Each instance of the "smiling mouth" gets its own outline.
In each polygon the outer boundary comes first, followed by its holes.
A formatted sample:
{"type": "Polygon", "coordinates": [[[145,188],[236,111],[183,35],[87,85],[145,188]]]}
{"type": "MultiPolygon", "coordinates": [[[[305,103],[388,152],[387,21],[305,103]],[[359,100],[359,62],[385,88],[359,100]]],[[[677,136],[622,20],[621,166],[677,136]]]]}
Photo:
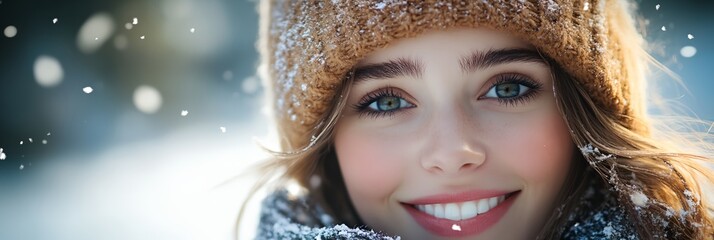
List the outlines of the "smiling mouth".
{"type": "Polygon", "coordinates": [[[461,202],[444,203],[434,204],[409,204],[411,207],[436,218],[452,220],[456,221],[470,219],[486,213],[497,206],[516,193],[517,192],[512,192],[503,195],[487,198],[461,202]]]}

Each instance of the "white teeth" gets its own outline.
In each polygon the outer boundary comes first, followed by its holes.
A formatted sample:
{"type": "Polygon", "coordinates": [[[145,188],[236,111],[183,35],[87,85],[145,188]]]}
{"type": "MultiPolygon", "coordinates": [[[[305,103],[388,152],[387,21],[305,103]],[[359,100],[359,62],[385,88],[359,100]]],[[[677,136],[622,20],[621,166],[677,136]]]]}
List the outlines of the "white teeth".
{"type": "Polygon", "coordinates": [[[444,218],[444,209],[442,205],[440,204],[435,204],[434,211],[434,216],[438,218],[444,218]]]}
{"type": "Polygon", "coordinates": [[[477,216],[477,206],[475,202],[473,201],[468,201],[470,202],[465,202],[462,204],[460,214],[461,212],[461,218],[464,219],[468,219],[477,216]]]}
{"type": "Polygon", "coordinates": [[[478,214],[481,214],[486,212],[490,209],[488,203],[488,199],[482,199],[478,201],[478,205],[477,206],[478,210],[478,214]]]}
{"type": "Polygon", "coordinates": [[[488,199],[489,207],[490,208],[491,208],[495,207],[498,203],[498,197],[493,197],[488,199]]]}
{"type": "Polygon", "coordinates": [[[457,220],[455,221],[461,220],[460,211],[459,207],[455,204],[454,203],[450,203],[445,205],[445,212],[444,217],[451,220],[457,220]]]}
{"type": "Polygon", "coordinates": [[[440,204],[433,204],[415,205],[417,209],[437,218],[447,219],[456,221],[473,218],[478,215],[483,214],[494,208],[505,200],[505,195],[472,201],[440,204]]]}
{"type": "Polygon", "coordinates": [[[434,205],[430,205],[432,204],[428,205],[423,205],[425,209],[424,212],[428,213],[426,214],[434,215],[434,205]]]}

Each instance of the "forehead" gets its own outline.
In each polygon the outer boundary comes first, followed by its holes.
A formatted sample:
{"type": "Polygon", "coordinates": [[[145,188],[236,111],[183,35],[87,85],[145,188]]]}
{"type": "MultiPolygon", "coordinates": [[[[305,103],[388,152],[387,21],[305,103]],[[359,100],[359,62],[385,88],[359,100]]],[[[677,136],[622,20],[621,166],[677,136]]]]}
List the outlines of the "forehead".
{"type": "Polygon", "coordinates": [[[392,43],[385,48],[376,50],[358,62],[357,67],[386,61],[398,58],[407,57],[422,59],[426,60],[427,62],[431,59],[437,60],[441,58],[454,59],[475,51],[516,48],[527,49],[534,49],[534,47],[526,42],[499,31],[483,28],[464,28],[462,29],[454,29],[446,31],[442,30],[428,32],[413,38],[403,39],[398,40],[392,43]]]}

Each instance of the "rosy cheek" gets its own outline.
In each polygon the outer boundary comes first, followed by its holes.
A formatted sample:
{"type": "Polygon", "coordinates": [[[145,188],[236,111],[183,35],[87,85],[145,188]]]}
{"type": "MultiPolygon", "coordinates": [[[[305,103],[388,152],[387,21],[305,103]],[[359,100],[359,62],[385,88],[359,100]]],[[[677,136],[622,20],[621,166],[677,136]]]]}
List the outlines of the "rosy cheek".
{"type": "Polygon", "coordinates": [[[569,167],[569,162],[572,155],[572,143],[567,133],[567,129],[562,121],[557,118],[551,117],[530,120],[530,124],[522,124],[514,128],[511,134],[518,137],[511,139],[513,141],[508,144],[513,151],[510,152],[510,166],[522,177],[528,181],[537,182],[557,179],[563,176],[569,167]]]}
{"type": "Polygon", "coordinates": [[[400,149],[399,141],[372,135],[355,131],[347,131],[336,136],[335,145],[340,166],[345,182],[350,193],[354,200],[365,199],[386,199],[394,190],[399,185],[402,174],[404,168],[402,158],[400,158],[396,149],[400,149]]]}

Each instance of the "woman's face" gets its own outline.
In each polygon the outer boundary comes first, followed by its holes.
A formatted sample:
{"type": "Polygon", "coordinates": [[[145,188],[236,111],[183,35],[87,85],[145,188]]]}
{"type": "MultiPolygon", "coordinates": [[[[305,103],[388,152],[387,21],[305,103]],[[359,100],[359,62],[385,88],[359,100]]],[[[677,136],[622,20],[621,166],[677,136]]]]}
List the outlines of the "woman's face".
{"type": "Polygon", "coordinates": [[[567,128],[557,109],[550,69],[532,46],[507,35],[484,29],[460,29],[429,33],[396,42],[386,48],[375,51],[356,66],[354,82],[342,118],[338,121],[334,143],[339,163],[350,198],[361,219],[370,227],[390,235],[399,235],[408,239],[430,239],[462,237],[472,239],[520,239],[533,238],[553,212],[554,202],[568,171],[573,147],[567,128]]]}

